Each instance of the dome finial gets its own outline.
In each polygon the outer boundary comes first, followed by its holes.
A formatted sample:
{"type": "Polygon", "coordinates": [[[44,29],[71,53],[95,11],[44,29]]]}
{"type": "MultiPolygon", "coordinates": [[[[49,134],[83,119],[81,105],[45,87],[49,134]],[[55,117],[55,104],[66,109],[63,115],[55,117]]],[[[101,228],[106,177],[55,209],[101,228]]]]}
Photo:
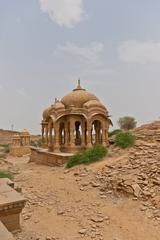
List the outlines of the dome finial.
{"type": "Polygon", "coordinates": [[[81,87],[81,82],[80,77],[77,82],[77,86],[74,90],[73,88],[73,91],[81,90],[85,90],[84,91],[86,90],[81,87]]]}
{"type": "Polygon", "coordinates": [[[82,89],[81,84],[80,78],[79,77],[77,84],[76,90],[81,90],[82,89]]]}
{"type": "Polygon", "coordinates": [[[78,85],[80,88],[80,86],[81,81],[79,77],[78,81],[78,85]]]}

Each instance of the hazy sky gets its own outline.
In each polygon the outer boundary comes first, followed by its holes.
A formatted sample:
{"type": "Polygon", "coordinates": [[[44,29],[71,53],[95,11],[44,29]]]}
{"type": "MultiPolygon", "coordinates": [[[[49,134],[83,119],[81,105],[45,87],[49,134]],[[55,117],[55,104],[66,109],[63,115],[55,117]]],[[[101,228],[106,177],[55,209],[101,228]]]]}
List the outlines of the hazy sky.
{"type": "Polygon", "coordinates": [[[59,99],[74,88],[79,77],[81,78],[82,86],[97,95],[107,107],[111,115],[115,126],[119,117],[126,115],[132,115],[138,120],[139,124],[151,121],[160,118],[160,0],[0,0],[0,128],[10,129],[12,124],[14,124],[14,129],[20,130],[26,128],[32,132],[39,134],[42,111],[53,103],[56,96],[59,99]]]}

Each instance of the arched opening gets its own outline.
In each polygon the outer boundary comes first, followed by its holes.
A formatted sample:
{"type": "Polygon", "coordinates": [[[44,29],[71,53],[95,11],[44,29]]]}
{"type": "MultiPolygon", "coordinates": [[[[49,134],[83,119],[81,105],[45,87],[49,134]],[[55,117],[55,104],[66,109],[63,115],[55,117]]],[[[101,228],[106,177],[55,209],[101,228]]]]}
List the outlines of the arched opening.
{"type": "Polygon", "coordinates": [[[92,145],[101,144],[102,144],[102,125],[100,121],[99,120],[95,120],[95,122],[94,120],[92,124],[91,135],[91,141],[92,145]]]}
{"type": "Polygon", "coordinates": [[[75,123],[75,144],[76,146],[80,146],[82,142],[82,131],[81,122],[77,121],[75,123]]]}

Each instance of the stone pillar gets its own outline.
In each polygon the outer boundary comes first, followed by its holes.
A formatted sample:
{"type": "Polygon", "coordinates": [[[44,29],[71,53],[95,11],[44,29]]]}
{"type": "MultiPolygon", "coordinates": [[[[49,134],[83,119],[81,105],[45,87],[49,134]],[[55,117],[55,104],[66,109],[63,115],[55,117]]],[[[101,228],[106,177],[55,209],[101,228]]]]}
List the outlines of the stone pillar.
{"type": "Polygon", "coordinates": [[[102,128],[102,146],[106,147],[107,146],[106,139],[106,129],[104,128],[102,128]]]}
{"type": "Polygon", "coordinates": [[[99,144],[99,128],[96,124],[95,129],[95,144],[99,144]]]}
{"type": "Polygon", "coordinates": [[[68,127],[66,122],[64,132],[65,136],[64,134],[65,142],[65,147],[68,147],[68,127]]]}
{"type": "Polygon", "coordinates": [[[45,132],[45,145],[48,146],[48,125],[46,125],[45,132]]]}
{"type": "Polygon", "coordinates": [[[57,123],[55,126],[55,139],[54,148],[54,152],[60,152],[60,148],[59,137],[60,129],[59,131],[59,126],[57,123]]]}
{"type": "Polygon", "coordinates": [[[26,143],[28,147],[30,144],[30,136],[28,136],[26,140],[27,142],[26,143]]]}
{"type": "MultiPolygon", "coordinates": [[[[101,136],[101,129],[102,128],[98,127],[98,132],[97,130],[98,134],[98,144],[101,144],[102,143],[101,139],[102,141],[101,136]]],[[[103,133],[102,134],[103,136],[103,133]]]]}
{"type": "Polygon", "coordinates": [[[41,129],[42,133],[42,143],[44,147],[45,141],[44,133],[45,131],[45,127],[42,123],[42,131],[41,129]]]}
{"type": "Polygon", "coordinates": [[[92,147],[91,136],[91,127],[89,123],[87,125],[87,133],[88,131],[87,140],[87,148],[91,148],[92,147]]]}
{"type": "Polygon", "coordinates": [[[24,146],[28,145],[27,144],[27,137],[25,135],[24,142],[24,146]]]}
{"type": "Polygon", "coordinates": [[[75,127],[74,120],[71,120],[70,125],[70,147],[72,148],[73,147],[74,149],[75,145],[75,140],[74,135],[75,127]]]}
{"type": "Polygon", "coordinates": [[[82,122],[81,128],[82,126],[82,132],[81,145],[83,147],[85,147],[86,143],[85,145],[85,122],[82,122]]]}
{"type": "Polygon", "coordinates": [[[106,128],[105,138],[106,136],[106,145],[108,148],[109,144],[109,139],[108,134],[108,130],[106,128]]]}
{"type": "Polygon", "coordinates": [[[49,128],[49,141],[48,145],[49,151],[53,151],[53,145],[52,132],[52,125],[50,125],[49,128]]]}

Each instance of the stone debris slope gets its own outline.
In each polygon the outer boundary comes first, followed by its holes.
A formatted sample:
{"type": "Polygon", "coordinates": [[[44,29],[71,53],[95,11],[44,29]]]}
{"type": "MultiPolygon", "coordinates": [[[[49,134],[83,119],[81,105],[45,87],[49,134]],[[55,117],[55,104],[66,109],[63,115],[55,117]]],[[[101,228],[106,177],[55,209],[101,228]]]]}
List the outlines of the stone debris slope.
{"type": "Polygon", "coordinates": [[[146,125],[136,129],[134,132],[137,137],[137,141],[135,146],[128,150],[127,156],[122,157],[117,161],[113,164],[111,161],[98,171],[95,175],[96,182],[98,182],[100,186],[100,190],[102,195],[106,195],[110,193],[119,194],[124,194],[127,196],[132,196],[136,200],[142,200],[142,206],[141,210],[146,212],[147,218],[152,218],[160,223],[160,145],[159,141],[160,137],[160,122],[154,122],[154,123],[146,125]]]}
{"type": "Polygon", "coordinates": [[[102,161],[86,166],[81,165],[70,169],[37,165],[28,162],[27,158],[8,159],[9,163],[8,168],[15,176],[14,180],[20,186],[27,201],[21,220],[22,232],[15,234],[15,240],[78,240],[82,239],[89,240],[122,240],[126,239],[131,240],[159,240],[160,230],[159,226],[160,222],[160,144],[158,140],[158,133],[159,129],[156,124],[146,125],[133,131],[137,137],[136,145],[130,149],[124,150],[118,148],[114,146],[110,147],[108,156],[102,161]],[[149,137],[147,129],[152,129],[152,135],[149,137]]]}
{"type": "Polygon", "coordinates": [[[143,125],[140,127],[136,128],[133,132],[136,136],[139,139],[149,142],[155,141],[160,142],[160,121],[155,121],[155,122],[143,125]]]}

